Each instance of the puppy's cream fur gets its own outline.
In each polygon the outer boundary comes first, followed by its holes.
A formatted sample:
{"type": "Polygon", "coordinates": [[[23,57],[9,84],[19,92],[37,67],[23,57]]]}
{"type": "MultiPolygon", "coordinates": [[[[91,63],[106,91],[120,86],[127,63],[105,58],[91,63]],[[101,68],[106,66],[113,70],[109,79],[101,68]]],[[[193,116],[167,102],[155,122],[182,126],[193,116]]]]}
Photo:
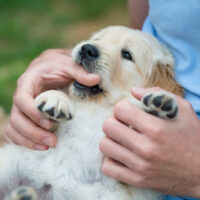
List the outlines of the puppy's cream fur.
{"type": "Polygon", "coordinates": [[[131,88],[135,86],[142,87],[150,87],[157,86],[182,96],[182,89],[175,81],[173,75],[173,68],[174,62],[170,52],[149,34],[124,27],[117,26],[104,29],[94,35],[87,41],[82,42],[75,47],[72,54],[74,61],[79,63],[77,56],[81,47],[85,44],[90,44],[96,46],[100,52],[100,56],[95,62],[95,66],[92,70],[101,77],[101,82],[98,86],[103,89],[103,93],[95,95],[81,96],[81,93],[75,88],[73,84],[68,88],[68,94],[64,94],[59,91],[47,91],[36,98],[36,102],[37,106],[45,101],[45,109],[54,107],[54,112],[57,113],[62,110],[67,117],[70,114],[73,118],[70,120],[60,120],[55,117],[49,117],[60,122],[56,134],[58,138],[58,143],[56,147],[43,152],[30,150],[14,145],[8,145],[0,150],[0,195],[3,199],[8,193],[19,185],[24,184],[33,187],[38,193],[40,200],[118,200],[150,200],[161,199],[161,195],[153,191],[126,185],[103,175],[101,171],[102,154],[99,150],[99,144],[104,135],[102,131],[102,125],[105,119],[112,115],[113,108],[116,103],[122,99],[127,100],[139,108],[141,103],[132,97],[130,93],[131,88]],[[123,58],[121,54],[122,49],[128,50],[132,56],[133,61],[128,60],[123,58]]]}

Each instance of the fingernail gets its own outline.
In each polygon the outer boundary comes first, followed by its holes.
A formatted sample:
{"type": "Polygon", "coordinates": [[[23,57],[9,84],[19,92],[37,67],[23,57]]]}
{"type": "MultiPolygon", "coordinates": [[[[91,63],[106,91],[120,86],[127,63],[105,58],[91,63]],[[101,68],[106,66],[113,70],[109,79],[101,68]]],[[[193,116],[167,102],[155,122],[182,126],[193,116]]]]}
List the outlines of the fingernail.
{"type": "Polygon", "coordinates": [[[145,90],[145,88],[138,87],[134,87],[132,90],[132,91],[137,92],[144,92],[145,90]]]}
{"type": "Polygon", "coordinates": [[[36,150],[47,150],[49,148],[47,146],[39,145],[40,144],[35,144],[34,147],[36,150]]]}
{"type": "Polygon", "coordinates": [[[40,120],[40,124],[43,128],[47,129],[50,129],[52,126],[51,122],[47,119],[42,119],[40,120]]]}
{"type": "Polygon", "coordinates": [[[53,138],[49,137],[43,139],[44,144],[51,147],[55,146],[54,143],[54,142],[53,138]]]}
{"type": "Polygon", "coordinates": [[[100,79],[99,75],[90,73],[88,74],[89,78],[94,79],[100,79]]]}

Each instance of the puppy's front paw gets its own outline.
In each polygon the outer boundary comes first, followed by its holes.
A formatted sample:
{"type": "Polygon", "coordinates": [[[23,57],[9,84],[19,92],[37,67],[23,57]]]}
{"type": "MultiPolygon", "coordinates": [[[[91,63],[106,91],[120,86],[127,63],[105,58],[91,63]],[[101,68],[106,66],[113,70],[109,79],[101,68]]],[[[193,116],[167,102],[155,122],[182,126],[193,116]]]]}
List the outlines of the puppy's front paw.
{"type": "Polygon", "coordinates": [[[175,98],[169,93],[164,91],[160,91],[158,92],[152,92],[145,95],[142,100],[142,109],[147,112],[153,115],[166,119],[173,119],[177,116],[178,112],[178,107],[175,98]]]}
{"type": "Polygon", "coordinates": [[[52,120],[57,122],[61,122],[67,120],[71,120],[72,118],[72,111],[73,109],[69,99],[65,94],[59,91],[54,90],[50,90],[40,94],[40,95],[36,97],[35,102],[38,110],[46,117],[52,120]]]}
{"type": "Polygon", "coordinates": [[[11,192],[11,194],[4,200],[37,200],[38,198],[37,199],[37,194],[33,188],[25,186],[21,186],[19,187],[15,190],[11,192]]]}

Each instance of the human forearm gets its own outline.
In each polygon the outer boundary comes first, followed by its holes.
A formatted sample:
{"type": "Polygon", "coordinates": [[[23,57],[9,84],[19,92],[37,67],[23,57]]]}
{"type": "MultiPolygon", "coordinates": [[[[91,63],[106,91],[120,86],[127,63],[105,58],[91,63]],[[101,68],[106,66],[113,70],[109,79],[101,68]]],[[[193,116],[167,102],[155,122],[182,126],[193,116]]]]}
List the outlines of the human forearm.
{"type": "Polygon", "coordinates": [[[129,12],[131,23],[131,27],[137,29],[141,29],[145,19],[148,14],[148,8],[149,8],[148,4],[148,0],[128,0],[128,4],[129,12]]]}

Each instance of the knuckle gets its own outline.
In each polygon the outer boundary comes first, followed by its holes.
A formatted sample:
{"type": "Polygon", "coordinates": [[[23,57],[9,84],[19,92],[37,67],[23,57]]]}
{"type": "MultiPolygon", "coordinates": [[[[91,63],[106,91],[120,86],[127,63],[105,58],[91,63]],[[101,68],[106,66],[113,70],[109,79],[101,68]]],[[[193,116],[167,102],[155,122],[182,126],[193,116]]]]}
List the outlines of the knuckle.
{"type": "Polygon", "coordinates": [[[109,134],[110,127],[111,127],[114,120],[112,117],[110,117],[106,119],[103,124],[102,129],[104,132],[104,133],[109,134]]]}
{"type": "Polygon", "coordinates": [[[23,83],[24,79],[24,75],[22,75],[18,78],[17,83],[17,87],[20,87],[23,83]]]}
{"type": "Polygon", "coordinates": [[[12,110],[9,120],[9,122],[11,126],[16,124],[16,119],[19,119],[19,116],[16,108],[14,107],[13,106],[12,110]]]}
{"type": "Polygon", "coordinates": [[[43,51],[41,55],[45,55],[55,53],[55,49],[51,48],[53,49],[48,49],[44,51],[43,51]]]}
{"type": "Polygon", "coordinates": [[[99,145],[99,149],[100,149],[102,153],[105,153],[107,148],[107,140],[108,140],[105,136],[101,141],[99,145]]]}
{"type": "Polygon", "coordinates": [[[21,99],[21,94],[17,91],[16,91],[13,97],[13,101],[15,105],[18,105],[20,103],[21,99]]]}
{"type": "Polygon", "coordinates": [[[161,135],[163,131],[163,127],[161,123],[159,124],[156,125],[156,126],[153,124],[149,124],[149,132],[150,130],[152,134],[157,137],[160,136],[161,136],[161,135]]]}
{"type": "Polygon", "coordinates": [[[4,141],[8,143],[12,143],[13,142],[11,137],[8,135],[4,134],[4,138],[3,136],[4,141]]]}
{"type": "Polygon", "coordinates": [[[144,175],[139,175],[137,178],[136,176],[133,182],[134,185],[138,187],[145,187],[146,183],[146,179],[144,175]]]}
{"type": "Polygon", "coordinates": [[[140,165],[140,169],[139,169],[142,174],[145,174],[149,172],[150,170],[151,172],[152,166],[150,163],[143,163],[140,165]]]}
{"type": "Polygon", "coordinates": [[[120,180],[124,180],[124,175],[123,171],[119,168],[118,167],[114,167],[113,164],[112,164],[106,159],[105,159],[102,165],[102,172],[106,175],[115,179],[120,180]]]}
{"type": "Polygon", "coordinates": [[[8,124],[5,131],[4,136],[5,139],[7,139],[7,136],[8,138],[11,131],[11,126],[12,125],[8,124]]]}
{"type": "Polygon", "coordinates": [[[33,142],[38,142],[41,136],[41,135],[38,129],[30,126],[29,127],[28,129],[24,129],[23,127],[20,127],[21,130],[20,130],[19,134],[24,137],[33,142]]]}
{"type": "Polygon", "coordinates": [[[127,102],[125,101],[121,101],[117,103],[114,108],[114,115],[116,116],[121,113],[122,110],[125,110],[123,109],[127,107],[127,102]]]}
{"type": "Polygon", "coordinates": [[[34,125],[38,124],[39,125],[40,125],[42,121],[41,122],[42,118],[40,115],[39,111],[37,111],[37,108],[33,107],[30,108],[27,108],[26,111],[31,120],[31,121],[33,124],[34,125]]]}
{"type": "Polygon", "coordinates": [[[157,158],[159,153],[156,147],[154,146],[156,145],[150,144],[152,145],[149,144],[144,146],[143,145],[142,153],[145,159],[149,160],[153,160],[153,159],[157,158]]]}
{"type": "Polygon", "coordinates": [[[29,135],[30,140],[36,142],[40,142],[42,139],[43,134],[39,132],[40,131],[35,130],[32,131],[27,132],[28,136],[29,135]],[[37,131],[37,133],[40,133],[38,134],[36,134],[36,131],[37,131]]]}
{"type": "Polygon", "coordinates": [[[4,138],[3,136],[4,141],[9,142],[9,137],[7,133],[5,131],[4,138]]]}
{"type": "Polygon", "coordinates": [[[33,133],[27,133],[27,137],[28,136],[27,138],[31,141],[36,143],[40,143],[40,139],[41,141],[40,137],[36,136],[38,135],[31,134],[33,133]],[[29,134],[29,137],[28,135],[29,134]]]}
{"type": "Polygon", "coordinates": [[[125,179],[125,174],[123,172],[123,170],[122,172],[119,168],[118,170],[115,170],[113,174],[113,178],[115,178],[119,180],[124,181],[125,179]]]}
{"type": "Polygon", "coordinates": [[[18,97],[17,96],[17,92],[15,92],[13,96],[13,102],[15,103],[16,102],[18,97]]]}
{"type": "Polygon", "coordinates": [[[189,102],[185,100],[182,102],[183,109],[184,108],[187,110],[192,109],[192,104],[189,102]]]}
{"type": "Polygon", "coordinates": [[[109,176],[111,171],[111,168],[109,164],[105,159],[102,165],[102,171],[105,175],[109,176]]]}
{"type": "Polygon", "coordinates": [[[129,155],[125,154],[123,156],[122,154],[121,160],[124,162],[122,163],[127,163],[131,166],[129,167],[134,166],[136,165],[134,159],[129,155]]]}
{"type": "Polygon", "coordinates": [[[9,122],[12,127],[15,126],[16,118],[16,113],[14,112],[13,111],[10,117],[10,122],[9,122]]]}
{"type": "Polygon", "coordinates": [[[22,144],[21,145],[25,146],[30,149],[34,149],[34,143],[27,141],[29,142],[26,142],[22,144]]]}
{"type": "Polygon", "coordinates": [[[136,143],[135,140],[134,140],[131,138],[127,138],[126,140],[129,147],[132,152],[135,152],[136,148],[138,150],[140,150],[141,146],[140,143],[136,143]]]}
{"type": "Polygon", "coordinates": [[[29,67],[36,66],[39,61],[40,61],[42,53],[41,55],[37,57],[33,60],[30,62],[29,67]]]}

